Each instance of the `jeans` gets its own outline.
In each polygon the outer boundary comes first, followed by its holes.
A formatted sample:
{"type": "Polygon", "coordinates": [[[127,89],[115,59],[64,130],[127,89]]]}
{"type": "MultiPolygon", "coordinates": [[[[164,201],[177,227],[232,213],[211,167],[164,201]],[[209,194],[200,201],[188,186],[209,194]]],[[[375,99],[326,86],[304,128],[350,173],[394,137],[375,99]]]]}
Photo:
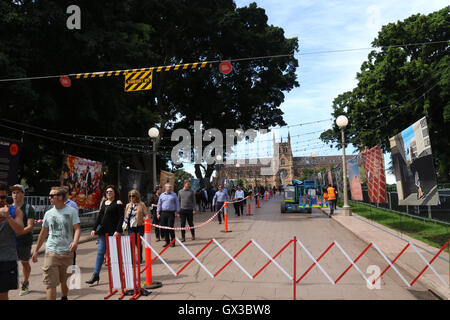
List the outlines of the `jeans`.
{"type": "MultiPolygon", "coordinates": [[[[192,227],[194,226],[193,219],[193,210],[185,209],[181,209],[180,212],[180,224],[182,228],[184,228],[186,224],[186,219],[190,227],[192,227]]],[[[185,238],[185,230],[181,230],[182,238],[185,238]]],[[[191,229],[191,235],[194,236],[195,236],[195,229],[191,229]]]]}
{"type": "Polygon", "coordinates": [[[99,275],[102,266],[104,261],[104,257],[106,252],[106,239],[105,235],[100,235],[98,236],[97,247],[97,255],[96,262],[94,270],[94,274],[99,275]]]}
{"type": "MultiPolygon", "coordinates": [[[[174,227],[175,212],[173,211],[162,211],[160,215],[160,221],[162,226],[174,227]]],[[[164,235],[166,244],[170,243],[171,240],[175,239],[175,231],[173,230],[164,230],[164,235]]]]}
{"type": "Polygon", "coordinates": [[[225,209],[219,210],[221,209],[224,204],[224,202],[217,202],[215,205],[215,210],[216,212],[220,210],[218,216],[218,220],[220,224],[221,223],[223,214],[224,214],[224,210],[225,209]]]}

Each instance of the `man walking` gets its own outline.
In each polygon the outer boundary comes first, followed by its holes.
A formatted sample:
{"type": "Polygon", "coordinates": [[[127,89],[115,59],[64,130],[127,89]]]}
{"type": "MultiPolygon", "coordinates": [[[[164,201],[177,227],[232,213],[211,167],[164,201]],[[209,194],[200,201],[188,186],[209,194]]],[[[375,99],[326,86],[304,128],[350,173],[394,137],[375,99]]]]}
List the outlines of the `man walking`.
{"type": "Polygon", "coordinates": [[[218,215],[219,224],[221,224],[223,214],[224,210],[222,209],[221,211],[222,206],[223,206],[225,201],[229,201],[231,199],[230,198],[227,192],[223,190],[223,185],[219,185],[219,189],[215,194],[213,198],[213,205],[215,208],[216,212],[220,210],[219,214],[218,215]]]}
{"type": "MultiPolygon", "coordinates": [[[[160,221],[161,225],[173,228],[174,226],[175,212],[178,216],[180,210],[180,206],[177,195],[172,191],[174,187],[170,184],[165,184],[165,192],[161,194],[158,201],[157,210],[157,216],[160,221]]],[[[172,241],[175,237],[175,230],[165,230],[165,247],[169,245],[170,241],[172,241]]],[[[175,247],[175,241],[172,245],[172,247],[175,247]]]]}
{"type": "Polygon", "coordinates": [[[239,216],[244,215],[243,211],[244,203],[243,199],[245,198],[244,191],[242,190],[240,185],[238,185],[234,195],[234,200],[239,202],[237,202],[235,203],[236,215],[239,216]]]}
{"type": "Polygon", "coordinates": [[[9,290],[16,290],[18,287],[18,272],[17,261],[18,259],[16,245],[16,234],[22,234],[24,229],[23,222],[23,214],[20,208],[13,206],[7,206],[7,199],[8,191],[6,185],[0,185],[0,300],[9,300],[9,290]]]}
{"type": "MultiPolygon", "coordinates": [[[[193,218],[193,214],[196,214],[195,209],[196,201],[194,191],[190,187],[190,181],[185,179],[183,188],[178,193],[178,197],[180,204],[180,222],[181,228],[184,228],[186,224],[186,219],[190,227],[194,227],[193,218]]],[[[185,243],[185,230],[181,230],[182,237],[181,241],[185,243]]],[[[195,240],[195,229],[191,229],[192,240],[195,240]]]]}
{"type": "MultiPolygon", "coordinates": [[[[75,202],[69,198],[69,187],[65,186],[63,187],[64,189],[65,194],[64,201],[65,205],[66,205],[75,209],[77,213],[78,215],[79,213],[79,209],[76,203],[77,202],[75,202]]],[[[76,251],[74,251],[73,254],[73,265],[76,265],[76,251]]]]}
{"type": "Polygon", "coordinates": [[[209,203],[210,211],[213,212],[215,208],[214,207],[213,202],[213,198],[216,192],[217,191],[213,188],[215,187],[210,187],[208,190],[208,199],[209,203]]]}
{"type": "Polygon", "coordinates": [[[67,299],[69,289],[66,283],[68,277],[67,268],[73,263],[73,253],[77,248],[80,235],[80,221],[78,213],[74,208],[68,206],[64,203],[65,195],[65,190],[61,187],[52,187],[49,196],[50,202],[55,206],[45,213],[41,230],[32,258],[32,262],[36,263],[39,249],[47,238],[45,257],[43,271],[43,281],[46,286],[46,296],[47,300],[56,300],[56,289],[58,285],[61,285],[62,300],[69,300],[67,299]]]}
{"type": "Polygon", "coordinates": [[[207,190],[204,187],[202,190],[202,201],[204,209],[203,211],[207,211],[205,210],[209,207],[208,194],[207,190]]]}
{"type": "Polygon", "coordinates": [[[335,208],[336,210],[336,198],[337,192],[335,188],[330,184],[329,184],[327,189],[328,199],[330,209],[330,213],[329,217],[331,217],[334,213],[335,208]]]}
{"type": "Polygon", "coordinates": [[[34,225],[35,211],[33,207],[29,204],[24,204],[25,187],[19,184],[17,184],[9,188],[12,193],[13,204],[16,208],[20,208],[23,214],[23,221],[24,229],[23,234],[16,236],[17,244],[17,250],[18,260],[21,262],[23,275],[23,280],[21,284],[19,295],[22,296],[29,293],[29,279],[31,271],[31,267],[29,261],[31,257],[31,249],[33,241],[33,237],[32,233],[34,225]]]}

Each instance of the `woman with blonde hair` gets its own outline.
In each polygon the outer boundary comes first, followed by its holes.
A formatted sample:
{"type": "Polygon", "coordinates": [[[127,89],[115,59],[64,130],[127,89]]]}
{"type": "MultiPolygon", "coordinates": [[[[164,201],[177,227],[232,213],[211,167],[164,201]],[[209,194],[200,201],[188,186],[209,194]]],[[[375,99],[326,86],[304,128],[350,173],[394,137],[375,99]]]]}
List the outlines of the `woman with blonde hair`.
{"type": "MultiPolygon", "coordinates": [[[[135,233],[135,235],[144,236],[144,223],[146,218],[149,218],[148,210],[145,204],[141,199],[141,195],[137,190],[133,189],[134,190],[129,191],[128,196],[129,201],[125,207],[124,218],[122,228],[125,234],[127,230],[129,235],[135,233]]],[[[140,253],[141,261],[142,263],[142,244],[140,248],[140,253]]]]}

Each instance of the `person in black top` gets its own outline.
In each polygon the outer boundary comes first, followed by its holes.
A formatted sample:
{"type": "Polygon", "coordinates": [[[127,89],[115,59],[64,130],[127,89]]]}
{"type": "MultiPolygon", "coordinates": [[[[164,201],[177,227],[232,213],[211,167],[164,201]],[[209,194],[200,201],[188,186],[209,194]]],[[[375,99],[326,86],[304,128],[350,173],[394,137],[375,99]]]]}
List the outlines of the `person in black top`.
{"type": "MultiPolygon", "coordinates": [[[[151,195],[149,204],[150,206],[149,210],[152,218],[152,224],[160,225],[160,222],[157,216],[156,210],[159,198],[160,195],[162,191],[159,185],[157,185],[155,189],[155,192],[151,195]]],[[[156,238],[156,242],[159,242],[164,235],[164,229],[156,228],[154,228],[156,238]]]]}
{"type": "Polygon", "coordinates": [[[101,202],[99,214],[91,234],[92,237],[98,236],[98,240],[97,244],[98,246],[96,262],[92,278],[85,283],[92,284],[95,282],[99,283],[99,274],[103,263],[106,250],[106,234],[116,236],[122,232],[122,225],[124,217],[124,205],[120,200],[118,191],[115,186],[110,185],[105,188],[104,201],[101,202]]]}

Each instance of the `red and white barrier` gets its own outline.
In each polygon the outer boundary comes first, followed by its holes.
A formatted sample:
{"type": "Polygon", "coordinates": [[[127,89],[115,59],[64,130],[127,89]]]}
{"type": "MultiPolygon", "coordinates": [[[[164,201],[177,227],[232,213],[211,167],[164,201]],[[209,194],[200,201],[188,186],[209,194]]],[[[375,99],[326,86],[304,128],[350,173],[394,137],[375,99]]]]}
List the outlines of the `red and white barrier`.
{"type": "Polygon", "coordinates": [[[140,236],[133,234],[130,236],[110,236],[106,233],[106,246],[107,250],[106,254],[108,266],[109,292],[105,299],[109,298],[120,290],[121,292],[119,299],[123,299],[128,290],[133,290],[132,300],[139,298],[141,294],[140,283],[140,236]]]}
{"type": "Polygon", "coordinates": [[[157,253],[144,238],[141,238],[145,245],[150,247],[152,251],[156,256],[152,262],[159,258],[162,262],[174,276],[179,276],[194,260],[211,278],[215,278],[227,267],[233,262],[250,280],[255,279],[271,262],[291,281],[293,281],[293,296],[296,300],[296,287],[316,265],[333,286],[337,284],[353,266],[361,275],[368,287],[372,287],[384,274],[391,267],[400,277],[407,287],[411,287],[429,267],[438,278],[446,287],[450,287],[441,276],[431,265],[434,261],[450,242],[446,242],[436,254],[428,263],[412,242],[408,244],[393,261],[390,261],[375,243],[371,242],[365,248],[353,261],[337,241],[333,241],[320,256],[316,259],[300,240],[295,237],[288,242],[272,257],[253,239],[247,242],[236,254],[232,255],[214,238],[209,241],[195,256],[178,238],[173,239],[171,243],[177,241],[184,250],[188,253],[191,258],[178,272],[174,271],[161,256],[170,246],[165,247],[160,253],[157,253]],[[394,265],[395,261],[404,253],[410,245],[427,265],[414,279],[411,283],[408,283],[405,278],[394,265]],[[376,280],[371,282],[356,264],[361,258],[372,247],[387,261],[388,265],[376,280]],[[350,263],[350,264],[334,281],[319,262],[334,246],[339,250],[350,263]],[[268,260],[253,276],[235,259],[241,254],[252,244],[263,253],[268,260]],[[230,259],[225,264],[214,273],[209,270],[198,258],[201,253],[213,243],[230,259]],[[306,253],[313,263],[297,280],[297,264],[296,266],[297,245],[299,245],[306,253]],[[289,274],[275,259],[292,244],[293,246],[293,253],[294,257],[293,262],[293,275],[289,274]]]}

